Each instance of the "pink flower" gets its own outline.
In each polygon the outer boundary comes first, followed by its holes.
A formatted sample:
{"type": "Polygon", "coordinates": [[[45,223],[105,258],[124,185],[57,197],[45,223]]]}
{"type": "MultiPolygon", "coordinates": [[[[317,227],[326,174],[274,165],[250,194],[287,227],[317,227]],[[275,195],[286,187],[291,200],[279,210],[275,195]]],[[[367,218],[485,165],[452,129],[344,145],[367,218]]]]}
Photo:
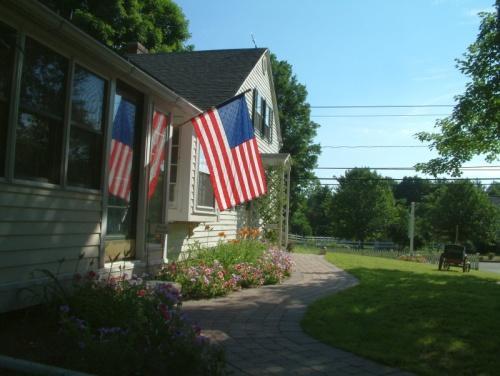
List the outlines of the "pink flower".
{"type": "Polygon", "coordinates": [[[140,297],[144,297],[146,295],[147,291],[144,289],[139,290],[137,292],[137,296],[140,297]]]}

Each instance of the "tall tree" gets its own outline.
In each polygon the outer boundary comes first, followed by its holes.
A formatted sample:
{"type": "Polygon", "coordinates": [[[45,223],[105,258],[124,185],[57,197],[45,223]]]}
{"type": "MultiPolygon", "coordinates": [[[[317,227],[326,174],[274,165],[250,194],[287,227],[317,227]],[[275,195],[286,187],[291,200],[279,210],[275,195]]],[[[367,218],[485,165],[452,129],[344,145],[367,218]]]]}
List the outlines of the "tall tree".
{"type": "Polygon", "coordinates": [[[323,186],[318,184],[318,185],[314,187],[308,195],[307,202],[307,211],[306,215],[312,229],[313,235],[320,236],[327,236],[331,235],[332,228],[331,227],[331,212],[333,196],[332,190],[327,186],[323,186]]]}
{"type": "Polygon", "coordinates": [[[485,155],[488,162],[496,161],[500,154],[500,23],[499,19],[500,0],[496,0],[496,11],[491,13],[479,13],[482,19],[478,36],[475,42],[469,46],[463,60],[457,60],[457,66],[460,71],[471,78],[464,93],[456,97],[457,103],[453,111],[452,115],[436,122],[436,126],[441,131],[437,133],[419,132],[416,137],[421,141],[430,143],[432,149],[436,149],[440,155],[426,163],[416,164],[419,170],[430,173],[434,175],[449,172],[456,176],[461,174],[460,168],[463,163],[471,160],[474,155],[485,155]]]}
{"type": "Polygon", "coordinates": [[[423,215],[435,240],[454,242],[457,236],[460,243],[472,243],[477,247],[481,245],[494,243],[498,224],[498,209],[492,204],[484,190],[476,184],[468,180],[443,184],[434,192],[427,197],[423,215]]]}
{"type": "Polygon", "coordinates": [[[190,36],[188,29],[188,22],[180,7],[171,0],[39,0],[43,3],[69,20],[78,27],[104,44],[120,53],[125,52],[127,44],[133,42],[140,42],[152,52],[165,52],[182,50],[191,47],[184,44],[190,36]]]}
{"type": "Polygon", "coordinates": [[[412,177],[407,177],[405,176],[401,182],[394,186],[394,197],[397,199],[401,199],[405,200],[407,204],[414,202],[421,202],[425,196],[431,192],[432,188],[432,184],[427,180],[420,178],[416,176],[412,177]]]}
{"type": "Polygon", "coordinates": [[[396,221],[396,212],[393,194],[389,184],[387,180],[383,180],[383,177],[367,168],[356,168],[346,172],[345,176],[339,178],[339,186],[333,198],[332,211],[332,216],[333,233],[339,237],[357,240],[362,242],[369,238],[376,238],[381,236],[386,233],[388,226],[396,221]]]}
{"type": "Polygon", "coordinates": [[[290,205],[291,213],[290,223],[292,232],[299,233],[304,233],[304,213],[299,213],[304,207],[302,203],[306,190],[310,185],[311,180],[315,177],[314,170],[316,166],[318,157],[321,151],[320,145],[312,142],[320,125],[310,120],[310,107],[307,101],[307,91],[305,86],[298,82],[292,70],[292,66],[288,62],[278,60],[275,55],[271,55],[274,84],[277,98],[283,143],[282,152],[291,154],[292,159],[290,205]]]}

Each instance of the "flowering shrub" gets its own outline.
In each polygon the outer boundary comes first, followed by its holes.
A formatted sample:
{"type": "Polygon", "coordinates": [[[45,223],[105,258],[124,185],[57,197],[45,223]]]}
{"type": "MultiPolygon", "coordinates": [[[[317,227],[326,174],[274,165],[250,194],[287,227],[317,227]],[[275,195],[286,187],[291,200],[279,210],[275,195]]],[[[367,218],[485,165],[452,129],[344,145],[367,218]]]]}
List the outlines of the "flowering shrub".
{"type": "Polygon", "coordinates": [[[195,299],[221,296],[238,289],[278,283],[291,274],[292,262],[290,255],[286,252],[272,248],[265,251],[261,249],[262,244],[254,240],[242,239],[240,243],[226,244],[220,244],[214,249],[206,249],[198,251],[189,259],[168,264],[159,274],[159,279],[173,281],[181,284],[184,297],[195,299]],[[215,256],[222,258],[222,262],[215,258],[215,256]],[[259,247],[251,245],[259,243],[259,247]]]}
{"type": "Polygon", "coordinates": [[[164,270],[160,274],[160,279],[171,280],[181,284],[183,289],[183,293],[186,297],[193,298],[197,298],[214,297],[224,295],[229,291],[234,290],[237,286],[237,281],[236,277],[228,273],[221,263],[216,260],[210,265],[204,263],[194,264],[186,262],[172,263],[168,264],[164,270]]]}
{"type": "Polygon", "coordinates": [[[264,284],[273,284],[281,282],[285,277],[289,276],[292,266],[292,260],[290,254],[277,249],[270,249],[264,253],[258,261],[258,266],[262,271],[264,279],[264,284]]]}
{"type": "Polygon", "coordinates": [[[181,294],[172,284],[164,283],[151,285],[137,277],[99,280],[95,274],[89,274],[75,282],[74,290],[67,300],[59,303],[58,314],[61,326],[61,333],[68,338],[68,342],[74,347],[74,354],[78,354],[72,361],[76,368],[102,375],[147,375],[172,374],[184,375],[213,374],[223,374],[224,365],[223,354],[221,350],[211,345],[200,333],[200,328],[188,321],[181,311],[181,294]]]}

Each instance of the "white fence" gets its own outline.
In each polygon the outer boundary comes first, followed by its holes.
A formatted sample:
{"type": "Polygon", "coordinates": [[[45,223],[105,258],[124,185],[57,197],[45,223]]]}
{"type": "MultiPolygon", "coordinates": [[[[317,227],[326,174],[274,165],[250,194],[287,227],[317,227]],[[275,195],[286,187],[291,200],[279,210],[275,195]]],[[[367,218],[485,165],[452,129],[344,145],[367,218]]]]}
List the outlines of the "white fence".
{"type": "MultiPolygon", "coordinates": [[[[440,251],[428,252],[413,252],[413,255],[407,250],[396,250],[396,244],[392,242],[363,242],[363,249],[360,242],[344,240],[332,237],[313,237],[311,236],[305,237],[297,235],[289,234],[289,242],[291,243],[324,248],[329,251],[376,257],[382,257],[396,259],[412,259],[417,261],[436,265],[439,263],[440,251]]],[[[479,270],[479,253],[474,254],[469,254],[468,258],[471,264],[471,269],[479,270]]]]}

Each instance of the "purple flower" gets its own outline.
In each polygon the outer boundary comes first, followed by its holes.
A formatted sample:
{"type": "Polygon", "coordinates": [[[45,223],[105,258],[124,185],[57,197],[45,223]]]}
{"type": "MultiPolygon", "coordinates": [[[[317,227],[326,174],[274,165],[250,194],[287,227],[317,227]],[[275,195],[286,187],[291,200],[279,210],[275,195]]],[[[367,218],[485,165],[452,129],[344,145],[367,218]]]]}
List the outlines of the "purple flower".
{"type": "Polygon", "coordinates": [[[60,312],[63,313],[68,313],[70,311],[70,307],[67,305],[61,305],[59,308],[60,312]]]}

